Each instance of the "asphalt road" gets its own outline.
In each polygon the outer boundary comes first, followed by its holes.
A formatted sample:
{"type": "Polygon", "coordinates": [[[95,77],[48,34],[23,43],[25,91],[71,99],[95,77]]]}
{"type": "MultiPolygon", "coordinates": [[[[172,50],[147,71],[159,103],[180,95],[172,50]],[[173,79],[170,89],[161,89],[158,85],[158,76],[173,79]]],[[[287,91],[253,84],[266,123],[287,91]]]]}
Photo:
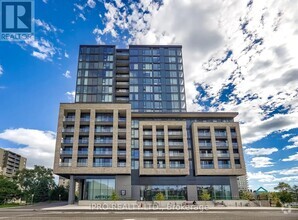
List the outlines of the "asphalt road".
{"type": "Polygon", "coordinates": [[[55,219],[64,220],[76,220],[80,219],[91,220],[133,220],[190,220],[194,219],[197,220],[253,220],[257,219],[266,220],[298,220],[298,211],[292,211],[291,213],[285,214],[281,211],[216,211],[194,212],[131,212],[127,211],[121,212],[71,212],[49,211],[39,211],[41,210],[33,211],[26,210],[20,211],[16,211],[10,210],[6,211],[2,210],[4,211],[0,211],[0,219],[7,219],[42,220],[50,220],[55,219]]]}

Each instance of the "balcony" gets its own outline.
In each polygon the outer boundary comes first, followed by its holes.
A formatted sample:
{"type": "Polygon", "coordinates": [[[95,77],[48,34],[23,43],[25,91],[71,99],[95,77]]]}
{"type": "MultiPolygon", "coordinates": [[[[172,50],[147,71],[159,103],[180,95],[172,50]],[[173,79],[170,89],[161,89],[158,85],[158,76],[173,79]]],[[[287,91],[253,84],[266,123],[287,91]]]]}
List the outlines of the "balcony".
{"type": "Polygon", "coordinates": [[[145,157],[152,157],[153,155],[153,153],[146,153],[146,152],[142,155],[145,157]]]}
{"type": "Polygon", "coordinates": [[[166,168],[166,165],[164,164],[157,164],[157,168],[166,168]]]}
{"type": "Polygon", "coordinates": [[[87,139],[79,139],[78,142],[80,144],[88,144],[89,140],[87,139]]]}
{"type": "Polygon", "coordinates": [[[64,144],[73,144],[73,139],[64,139],[64,141],[63,139],[61,143],[64,144]]]}
{"type": "Polygon", "coordinates": [[[200,156],[202,158],[213,158],[213,154],[211,153],[201,153],[200,156]]]}
{"type": "MultiPolygon", "coordinates": [[[[126,102],[124,103],[129,102],[129,98],[127,97],[128,98],[124,97],[116,97],[116,101],[119,102],[126,102]]],[[[115,95],[119,96],[121,95],[117,94],[115,95]]],[[[128,94],[127,93],[127,95],[128,95],[128,94]]]]}
{"type": "Polygon", "coordinates": [[[217,153],[217,157],[230,157],[230,154],[228,153],[217,153]]]}
{"type": "Polygon", "coordinates": [[[210,135],[210,132],[198,132],[198,136],[201,137],[210,137],[211,133],[210,135]]]}
{"type": "Polygon", "coordinates": [[[126,133],[126,129],[118,129],[118,133],[126,133]]]}
{"type": "Polygon", "coordinates": [[[217,142],[216,145],[217,147],[222,148],[228,148],[228,143],[222,142],[217,142]]]}
{"type": "Polygon", "coordinates": [[[203,142],[199,142],[199,146],[200,148],[204,147],[202,148],[207,148],[211,149],[212,148],[212,144],[210,143],[203,142]]]}
{"type": "Polygon", "coordinates": [[[156,136],[164,136],[164,132],[156,132],[156,136]]]}
{"type": "Polygon", "coordinates": [[[158,151],[157,156],[160,157],[164,157],[165,155],[165,153],[159,153],[158,151]]]}
{"type": "Polygon", "coordinates": [[[169,130],[168,135],[173,136],[182,136],[183,134],[183,132],[181,131],[170,131],[169,130]]]}
{"type": "Polygon", "coordinates": [[[96,122],[113,122],[113,117],[96,117],[96,122]]]}
{"type": "Polygon", "coordinates": [[[226,137],[227,135],[227,133],[225,132],[215,132],[215,136],[218,137],[226,137]]]}
{"type": "Polygon", "coordinates": [[[232,144],[233,148],[238,148],[238,143],[233,142],[232,144]]]}
{"type": "Polygon", "coordinates": [[[237,137],[237,133],[235,132],[231,132],[231,136],[233,137],[237,137]]]}
{"type": "Polygon", "coordinates": [[[117,167],[126,167],[126,163],[124,162],[118,162],[117,165],[117,167]]]}
{"type": "Polygon", "coordinates": [[[78,153],[78,155],[88,155],[88,150],[79,150],[78,153]]]}
{"type": "Polygon", "coordinates": [[[60,151],[60,154],[65,155],[72,155],[72,152],[74,151],[70,150],[64,150],[60,151]]]}
{"type": "Polygon", "coordinates": [[[235,164],[235,168],[237,169],[241,169],[241,164],[235,164]]]}
{"type": "Polygon", "coordinates": [[[184,157],[184,153],[173,152],[169,152],[169,156],[172,157],[184,157]]]}
{"type": "Polygon", "coordinates": [[[214,169],[214,165],[212,164],[201,164],[201,169],[214,169]]]}
{"type": "Polygon", "coordinates": [[[169,146],[182,146],[185,144],[182,142],[169,142],[169,146]]]}
{"type": "Polygon", "coordinates": [[[125,88],[129,87],[129,83],[127,82],[116,82],[116,87],[119,88],[125,88]]]}
{"type": "Polygon", "coordinates": [[[94,153],[94,155],[101,155],[105,156],[110,155],[108,156],[112,155],[112,151],[110,150],[95,150],[94,153]]]}
{"type": "Polygon", "coordinates": [[[145,163],[144,166],[144,168],[153,168],[153,164],[145,163]]]}
{"type": "Polygon", "coordinates": [[[218,168],[221,169],[227,169],[231,168],[230,164],[218,164],[218,168]]]}
{"type": "Polygon", "coordinates": [[[84,117],[86,118],[83,117],[79,119],[81,120],[79,121],[84,122],[89,122],[90,121],[90,117],[84,117]]]}
{"type": "Polygon", "coordinates": [[[170,162],[170,168],[185,168],[185,164],[171,164],[170,162]]]}
{"type": "Polygon", "coordinates": [[[113,132],[113,128],[109,129],[96,129],[95,132],[98,133],[112,133],[113,132]]]}
{"type": "Polygon", "coordinates": [[[88,165],[88,163],[86,162],[78,162],[77,165],[77,167],[87,167],[88,165]]]}
{"type": "Polygon", "coordinates": [[[120,156],[126,156],[126,151],[120,150],[122,151],[118,151],[117,155],[120,156]]]}
{"type": "Polygon", "coordinates": [[[89,129],[81,128],[79,131],[82,133],[89,133],[89,129]]]}
{"type": "Polygon", "coordinates": [[[112,138],[111,140],[96,139],[95,139],[94,142],[96,144],[112,144],[113,142],[112,138]]]}
{"type": "Polygon", "coordinates": [[[70,133],[74,132],[74,128],[65,128],[61,130],[63,131],[61,132],[70,133]]]}
{"type": "Polygon", "coordinates": [[[93,162],[93,167],[112,167],[112,162],[108,163],[99,163],[95,162],[94,164],[93,162]]]}
{"type": "Polygon", "coordinates": [[[126,118],[120,117],[118,119],[119,122],[126,122],[126,118]]]}
{"type": "Polygon", "coordinates": [[[65,117],[63,121],[68,122],[74,122],[75,121],[75,117],[65,117]]]}
{"type": "Polygon", "coordinates": [[[71,167],[71,162],[63,162],[59,163],[59,166],[62,167],[71,167]]]}

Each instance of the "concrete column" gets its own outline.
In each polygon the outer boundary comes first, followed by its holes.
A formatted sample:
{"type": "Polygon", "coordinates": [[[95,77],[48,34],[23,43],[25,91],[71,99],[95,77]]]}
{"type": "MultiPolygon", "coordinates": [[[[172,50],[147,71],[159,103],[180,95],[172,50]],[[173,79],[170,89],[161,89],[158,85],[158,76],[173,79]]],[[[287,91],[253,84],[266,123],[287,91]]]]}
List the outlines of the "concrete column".
{"type": "Polygon", "coordinates": [[[118,109],[115,109],[113,113],[113,137],[112,154],[112,166],[113,168],[117,168],[118,158],[117,159],[118,149],[118,109]]]}
{"type": "Polygon", "coordinates": [[[88,153],[88,167],[93,167],[94,145],[95,130],[95,126],[96,114],[95,109],[91,109],[90,116],[89,134],[89,138],[88,153]]]}
{"type": "Polygon", "coordinates": [[[235,169],[234,153],[233,152],[232,139],[231,137],[230,126],[227,126],[226,129],[227,134],[228,146],[229,151],[230,159],[231,168],[234,169],[235,169]]]}
{"type": "Polygon", "coordinates": [[[216,145],[215,130],[213,126],[211,126],[210,129],[211,137],[212,149],[213,157],[214,169],[218,169],[218,164],[217,149],[216,145]]]}
{"type": "Polygon", "coordinates": [[[81,110],[80,109],[76,109],[75,116],[75,126],[74,130],[73,145],[72,162],[72,166],[73,168],[77,167],[78,148],[79,131],[80,127],[81,110]]]}
{"type": "Polygon", "coordinates": [[[169,152],[169,148],[168,133],[168,125],[164,125],[164,137],[165,149],[164,147],[165,151],[165,161],[166,169],[170,169],[170,163],[169,152]]]}
{"type": "Polygon", "coordinates": [[[189,201],[197,201],[198,199],[197,190],[197,186],[195,185],[187,185],[187,196],[189,201]]]}
{"type": "Polygon", "coordinates": [[[231,176],[230,179],[230,185],[231,189],[232,199],[239,199],[239,193],[237,181],[237,177],[235,176],[231,176]]]}
{"type": "Polygon", "coordinates": [[[153,134],[152,138],[153,150],[152,149],[153,157],[153,168],[156,169],[157,169],[157,145],[156,130],[156,125],[153,125],[152,128],[152,136],[153,134]]]}
{"type": "Polygon", "coordinates": [[[75,200],[75,183],[74,176],[72,175],[70,175],[69,187],[69,191],[68,204],[74,204],[75,200]]]}

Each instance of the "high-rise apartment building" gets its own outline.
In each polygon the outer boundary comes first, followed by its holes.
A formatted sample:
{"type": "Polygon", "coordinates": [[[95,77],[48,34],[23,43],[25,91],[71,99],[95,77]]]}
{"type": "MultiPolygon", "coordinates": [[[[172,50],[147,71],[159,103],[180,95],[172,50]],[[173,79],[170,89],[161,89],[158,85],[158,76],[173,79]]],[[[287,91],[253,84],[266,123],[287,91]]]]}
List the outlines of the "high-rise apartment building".
{"type": "Polygon", "coordinates": [[[114,191],[123,199],[146,200],[152,200],[158,192],[162,192],[167,200],[199,200],[204,189],[208,191],[213,199],[229,199],[238,197],[237,176],[245,175],[245,169],[239,125],[234,119],[238,114],[234,112],[186,112],[184,78],[181,46],[140,46],[132,45],[127,49],[117,49],[113,46],[91,46],[85,45],[80,47],[76,93],[75,103],[62,103],[60,107],[54,167],[54,172],[63,177],[70,179],[69,203],[74,202],[74,190],[75,182],[79,182],[79,204],[86,201],[103,200],[109,200],[114,191]]]}
{"type": "Polygon", "coordinates": [[[0,175],[3,175],[7,177],[11,177],[17,172],[15,171],[21,170],[26,168],[26,165],[27,159],[18,154],[14,153],[15,152],[10,151],[0,148],[0,175]]]}

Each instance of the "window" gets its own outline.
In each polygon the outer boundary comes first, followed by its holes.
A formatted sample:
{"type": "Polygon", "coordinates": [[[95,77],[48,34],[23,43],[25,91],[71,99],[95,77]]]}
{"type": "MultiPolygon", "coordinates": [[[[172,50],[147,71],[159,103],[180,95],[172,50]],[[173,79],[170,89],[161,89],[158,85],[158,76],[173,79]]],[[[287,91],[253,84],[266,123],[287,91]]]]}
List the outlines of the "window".
{"type": "Polygon", "coordinates": [[[130,96],[130,100],[138,100],[138,93],[131,93],[130,96]]]}
{"type": "Polygon", "coordinates": [[[151,50],[149,49],[143,49],[142,52],[143,55],[151,55],[151,50]]]}
{"type": "Polygon", "coordinates": [[[152,79],[150,78],[144,78],[143,81],[144,84],[152,84],[152,79]]]}
{"type": "Polygon", "coordinates": [[[160,63],[160,57],[153,57],[153,63],[160,63]]]}
{"type": "Polygon", "coordinates": [[[157,93],[162,91],[161,87],[159,86],[154,86],[154,93],[157,93]]]}
{"type": "Polygon", "coordinates": [[[138,62],[138,57],[130,56],[130,62],[138,62]]]}
{"type": "Polygon", "coordinates": [[[169,64],[169,69],[172,70],[177,70],[177,65],[175,64],[169,64]]]}
{"type": "Polygon", "coordinates": [[[179,102],[172,102],[172,108],[174,109],[178,109],[179,107],[179,102]]]}
{"type": "Polygon", "coordinates": [[[178,100],[179,98],[178,99],[178,94],[171,94],[171,100],[178,100]]]}
{"type": "Polygon", "coordinates": [[[169,57],[168,59],[169,63],[176,63],[176,57],[169,57]]]}
{"type": "Polygon", "coordinates": [[[138,92],[138,86],[130,86],[130,92],[138,92]]]}
{"type": "Polygon", "coordinates": [[[102,102],[112,102],[112,95],[103,95],[102,98],[102,102]]]}
{"type": "Polygon", "coordinates": [[[105,71],[105,76],[108,77],[113,77],[113,71],[105,71]]]}
{"type": "Polygon", "coordinates": [[[130,78],[130,84],[138,84],[138,78],[130,78]]]}
{"type": "Polygon", "coordinates": [[[144,100],[151,101],[153,100],[153,94],[144,94],[144,100]]]}
{"type": "Polygon", "coordinates": [[[138,72],[136,71],[130,71],[130,77],[138,77],[138,72]]]}
{"type": "Polygon", "coordinates": [[[105,93],[112,93],[112,87],[110,86],[103,86],[102,88],[102,92],[105,93]]]}
{"type": "Polygon", "coordinates": [[[153,92],[152,86],[145,86],[144,88],[144,92],[153,92]]]}
{"type": "Polygon", "coordinates": [[[130,49],[129,53],[130,51],[130,55],[138,55],[138,50],[136,49],[130,49]]]}
{"type": "Polygon", "coordinates": [[[160,50],[158,49],[154,49],[153,48],[152,53],[154,56],[159,55],[160,55],[160,50]]]}
{"type": "Polygon", "coordinates": [[[161,77],[161,72],[157,71],[154,71],[153,75],[155,76],[153,77],[161,77]]]}
{"type": "Polygon", "coordinates": [[[154,100],[160,101],[161,99],[162,101],[162,95],[160,94],[154,94],[154,100]]]}
{"type": "Polygon", "coordinates": [[[159,109],[163,107],[162,106],[161,102],[154,102],[154,105],[155,109],[159,109]]]}
{"type": "Polygon", "coordinates": [[[138,70],[138,64],[130,64],[130,69],[133,70],[138,70]]]}
{"type": "Polygon", "coordinates": [[[152,64],[143,64],[143,70],[152,70],[152,64]]]}
{"type": "Polygon", "coordinates": [[[153,64],[153,69],[156,70],[160,70],[160,64],[153,64]]]}
{"type": "Polygon", "coordinates": [[[103,85],[112,85],[113,81],[113,79],[103,79],[102,84],[103,85]]]}
{"type": "Polygon", "coordinates": [[[176,50],[174,49],[169,49],[168,52],[169,56],[176,56],[176,50]]]}
{"type": "Polygon", "coordinates": [[[152,62],[152,57],[143,57],[143,62],[147,62],[148,63],[152,62]]]}
{"type": "Polygon", "coordinates": [[[176,85],[178,83],[177,80],[178,79],[175,79],[171,78],[170,81],[171,86],[172,85],[176,85]]]}
{"type": "Polygon", "coordinates": [[[161,79],[154,79],[154,85],[158,85],[161,84],[161,79]]]}

